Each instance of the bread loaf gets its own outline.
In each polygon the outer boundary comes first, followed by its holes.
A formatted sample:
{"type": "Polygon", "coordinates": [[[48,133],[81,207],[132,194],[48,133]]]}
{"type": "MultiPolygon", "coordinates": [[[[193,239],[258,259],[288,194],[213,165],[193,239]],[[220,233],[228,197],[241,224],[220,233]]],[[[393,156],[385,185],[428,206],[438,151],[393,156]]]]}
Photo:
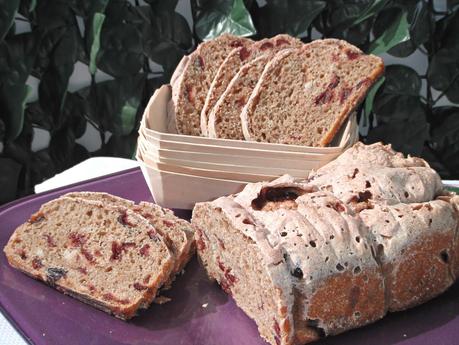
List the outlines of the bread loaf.
{"type": "Polygon", "coordinates": [[[282,34],[274,37],[258,41],[249,46],[236,48],[232,50],[220,66],[213,80],[207,95],[205,103],[201,113],[201,131],[204,136],[208,136],[208,121],[210,113],[232,79],[243,65],[255,59],[259,56],[269,52],[274,53],[282,49],[290,47],[299,47],[303,44],[301,41],[288,35],[282,34]]]}
{"type": "Polygon", "coordinates": [[[458,253],[457,236],[459,220],[455,196],[447,194],[442,190],[438,175],[422,159],[402,156],[383,144],[367,146],[359,143],[331,163],[312,173],[308,179],[300,180],[284,176],[272,182],[248,184],[241,193],[196,205],[191,219],[197,228],[196,236],[198,253],[210,277],[218,282],[224,290],[232,295],[238,305],[256,322],[262,337],[272,344],[301,344],[367,324],[382,318],[389,311],[398,311],[418,305],[444,292],[456,280],[458,253]]]}
{"type": "Polygon", "coordinates": [[[315,146],[325,146],[330,143],[343,123],[362,100],[371,86],[383,73],[383,62],[379,57],[364,54],[357,48],[343,41],[331,39],[313,41],[302,48],[279,53],[268,63],[241,114],[243,132],[246,140],[266,142],[315,146]]]}
{"type": "Polygon", "coordinates": [[[219,67],[230,51],[236,48],[250,45],[252,41],[248,39],[234,36],[228,34],[224,34],[216,39],[202,43],[198,47],[193,53],[183,59],[185,61],[180,63],[180,67],[174,74],[171,79],[173,108],[175,115],[175,119],[178,133],[197,136],[201,135],[200,122],[200,116],[205,100],[207,93],[219,67]]]}

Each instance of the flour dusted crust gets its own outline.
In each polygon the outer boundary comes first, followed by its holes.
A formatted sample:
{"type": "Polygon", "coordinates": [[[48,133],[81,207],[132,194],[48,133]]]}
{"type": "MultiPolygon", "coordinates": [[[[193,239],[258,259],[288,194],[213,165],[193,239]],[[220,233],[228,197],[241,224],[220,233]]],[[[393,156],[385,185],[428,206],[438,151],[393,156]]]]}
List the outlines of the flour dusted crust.
{"type": "Polygon", "coordinates": [[[308,179],[298,180],[286,175],[274,181],[249,184],[238,194],[199,204],[194,208],[192,221],[199,229],[197,233],[198,253],[210,277],[217,280],[225,291],[232,294],[237,304],[257,323],[261,336],[272,344],[301,344],[368,324],[381,318],[389,311],[399,311],[421,304],[444,292],[457,278],[459,265],[458,224],[458,197],[443,190],[438,176],[421,158],[405,157],[382,144],[366,145],[358,143],[335,160],[310,175],[308,179]],[[269,274],[273,267],[277,268],[276,275],[269,274]],[[275,324],[267,315],[274,315],[275,324]],[[287,315],[281,314],[279,310],[287,311],[287,315]],[[355,195],[364,200],[356,200],[355,195]]]}
{"type": "Polygon", "coordinates": [[[255,42],[252,45],[236,48],[230,52],[219,68],[213,80],[207,95],[205,103],[201,113],[201,131],[204,136],[208,136],[208,125],[209,115],[232,79],[243,65],[269,52],[273,54],[278,51],[290,47],[299,47],[303,44],[300,40],[288,35],[282,34],[255,42]]]}
{"type": "Polygon", "coordinates": [[[173,75],[171,80],[172,92],[172,101],[176,124],[178,133],[197,136],[201,135],[200,122],[200,116],[205,100],[208,91],[216,73],[221,64],[227,56],[229,52],[235,48],[250,45],[252,41],[248,39],[234,36],[228,34],[224,34],[213,40],[205,42],[199,45],[197,49],[180,63],[178,68],[173,75]]]}
{"type": "Polygon", "coordinates": [[[364,54],[357,48],[344,41],[333,39],[317,40],[298,49],[292,50],[288,53],[280,52],[268,63],[241,114],[241,120],[245,140],[315,146],[325,146],[330,143],[348,116],[362,100],[370,87],[383,74],[384,66],[382,61],[379,57],[364,54]]]}

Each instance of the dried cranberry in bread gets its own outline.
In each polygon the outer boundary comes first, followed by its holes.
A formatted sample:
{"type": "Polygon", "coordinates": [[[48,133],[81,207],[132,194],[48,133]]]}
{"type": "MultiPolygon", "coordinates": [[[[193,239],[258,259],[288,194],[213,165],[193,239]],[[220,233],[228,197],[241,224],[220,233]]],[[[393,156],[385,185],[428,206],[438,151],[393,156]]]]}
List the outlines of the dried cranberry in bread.
{"type": "Polygon", "coordinates": [[[134,316],[139,308],[146,308],[152,302],[161,286],[169,279],[174,263],[172,255],[163,238],[147,220],[135,212],[121,207],[111,207],[99,202],[63,197],[44,204],[29,220],[15,230],[4,250],[10,265],[37,279],[41,280],[60,291],[122,319],[128,319],[134,316]]]}
{"type": "Polygon", "coordinates": [[[454,242],[458,220],[453,208],[450,203],[440,200],[429,201],[431,202],[406,204],[402,203],[390,206],[377,204],[371,209],[362,210],[359,215],[363,222],[368,227],[375,253],[382,266],[389,303],[389,311],[397,311],[407,309],[423,303],[439,295],[452,285],[455,279],[451,273],[450,266],[454,251],[454,242]]]}
{"type": "Polygon", "coordinates": [[[205,100],[207,93],[220,65],[227,56],[229,52],[235,48],[250,45],[252,41],[248,39],[227,34],[224,34],[213,40],[205,42],[199,45],[197,49],[180,63],[180,71],[174,74],[171,80],[173,109],[175,113],[175,119],[178,133],[197,136],[201,135],[200,122],[200,116],[205,100]]]}
{"type": "Polygon", "coordinates": [[[99,201],[112,206],[127,208],[138,213],[148,220],[153,227],[166,239],[175,261],[174,268],[171,274],[170,281],[165,285],[169,285],[173,280],[176,274],[180,273],[194,254],[195,250],[194,235],[194,230],[190,223],[175,216],[171,210],[162,208],[156,204],[145,202],[141,202],[136,205],[133,201],[125,199],[105,193],[91,192],[75,192],[64,195],[65,197],[82,198],[88,200],[99,201]]]}
{"type": "Polygon", "coordinates": [[[243,65],[255,59],[260,56],[269,52],[274,53],[282,49],[290,47],[299,47],[303,44],[300,40],[286,34],[282,34],[255,42],[250,46],[236,48],[232,50],[220,66],[213,80],[207,95],[205,103],[201,113],[201,131],[204,136],[208,136],[208,121],[210,113],[232,79],[243,65]]]}
{"type": "Polygon", "coordinates": [[[197,233],[198,253],[209,275],[218,281],[224,290],[231,293],[236,302],[257,324],[261,335],[271,344],[305,343],[316,340],[325,335],[334,334],[372,322],[384,316],[386,309],[383,278],[381,270],[371,254],[370,246],[360,228],[359,220],[355,219],[343,203],[327,192],[317,192],[303,184],[294,183],[292,178],[284,177],[270,183],[249,184],[239,195],[221,198],[209,203],[198,203],[193,211],[192,221],[199,229],[197,233]],[[275,275],[270,272],[274,268],[278,269],[275,275]],[[280,297],[275,292],[282,292],[280,297]]]}
{"type": "Polygon", "coordinates": [[[269,62],[241,114],[243,132],[246,140],[290,144],[317,146],[325,146],[330,143],[343,123],[362,100],[373,83],[382,75],[384,68],[381,58],[371,55],[365,55],[357,48],[344,41],[333,39],[317,40],[298,49],[280,52],[269,62]]]}

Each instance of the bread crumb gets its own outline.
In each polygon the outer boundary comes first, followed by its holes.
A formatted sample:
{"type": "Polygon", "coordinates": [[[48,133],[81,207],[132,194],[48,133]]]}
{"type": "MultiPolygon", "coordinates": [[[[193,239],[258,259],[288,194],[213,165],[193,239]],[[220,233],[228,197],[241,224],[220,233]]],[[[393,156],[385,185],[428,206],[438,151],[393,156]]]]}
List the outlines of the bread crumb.
{"type": "Polygon", "coordinates": [[[209,303],[206,303],[202,304],[203,309],[204,308],[207,308],[208,304],[209,303]]]}

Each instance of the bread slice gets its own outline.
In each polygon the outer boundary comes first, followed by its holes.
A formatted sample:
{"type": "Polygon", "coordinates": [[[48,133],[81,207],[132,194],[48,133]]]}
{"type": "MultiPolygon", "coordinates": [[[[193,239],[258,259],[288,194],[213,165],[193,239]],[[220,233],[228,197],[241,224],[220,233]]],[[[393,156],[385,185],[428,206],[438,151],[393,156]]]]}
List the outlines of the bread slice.
{"type": "Polygon", "coordinates": [[[213,108],[209,115],[208,126],[208,136],[211,138],[219,138],[239,140],[244,140],[244,136],[241,123],[241,113],[256,85],[266,65],[273,56],[270,54],[265,54],[250,62],[244,65],[233,78],[224,92],[213,108]]]}
{"type": "Polygon", "coordinates": [[[303,44],[300,40],[286,34],[282,34],[256,42],[255,42],[250,46],[237,48],[231,51],[227,57],[220,66],[213,80],[207,95],[205,103],[201,113],[201,130],[203,135],[207,137],[209,114],[225,90],[232,79],[243,65],[255,59],[259,56],[269,52],[273,53],[289,47],[299,47],[303,44]]]}
{"type": "Polygon", "coordinates": [[[180,273],[191,258],[195,253],[194,230],[193,226],[188,222],[175,216],[171,210],[162,208],[156,204],[145,202],[140,202],[137,206],[133,201],[121,198],[107,193],[91,192],[72,192],[65,195],[65,197],[78,198],[82,198],[86,200],[90,200],[99,201],[105,204],[117,207],[127,208],[139,214],[148,220],[158,233],[162,235],[169,245],[175,263],[169,280],[165,285],[166,288],[170,286],[176,275],[180,273]]]}
{"type": "Polygon", "coordinates": [[[200,116],[205,100],[207,93],[220,65],[227,56],[229,52],[235,48],[250,45],[252,41],[248,39],[234,36],[229,34],[225,34],[213,40],[200,44],[196,50],[180,63],[180,71],[174,74],[171,80],[173,109],[175,113],[176,124],[178,133],[197,136],[201,135],[200,122],[200,116]]]}
{"type": "Polygon", "coordinates": [[[384,66],[381,58],[371,55],[365,55],[357,48],[344,41],[333,39],[325,39],[312,42],[299,49],[280,52],[269,62],[241,114],[243,132],[246,140],[277,143],[317,146],[325,146],[330,143],[343,123],[362,100],[371,86],[383,74],[384,66]]]}
{"type": "Polygon", "coordinates": [[[147,220],[135,212],[123,207],[111,207],[97,201],[89,201],[79,198],[70,198],[64,197],[46,203],[25,223],[17,228],[4,249],[7,259],[12,266],[37,279],[43,281],[62,292],[122,319],[128,319],[134,316],[139,308],[146,308],[156,296],[158,290],[169,278],[174,266],[173,257],[164,239],[147,220]]]}

